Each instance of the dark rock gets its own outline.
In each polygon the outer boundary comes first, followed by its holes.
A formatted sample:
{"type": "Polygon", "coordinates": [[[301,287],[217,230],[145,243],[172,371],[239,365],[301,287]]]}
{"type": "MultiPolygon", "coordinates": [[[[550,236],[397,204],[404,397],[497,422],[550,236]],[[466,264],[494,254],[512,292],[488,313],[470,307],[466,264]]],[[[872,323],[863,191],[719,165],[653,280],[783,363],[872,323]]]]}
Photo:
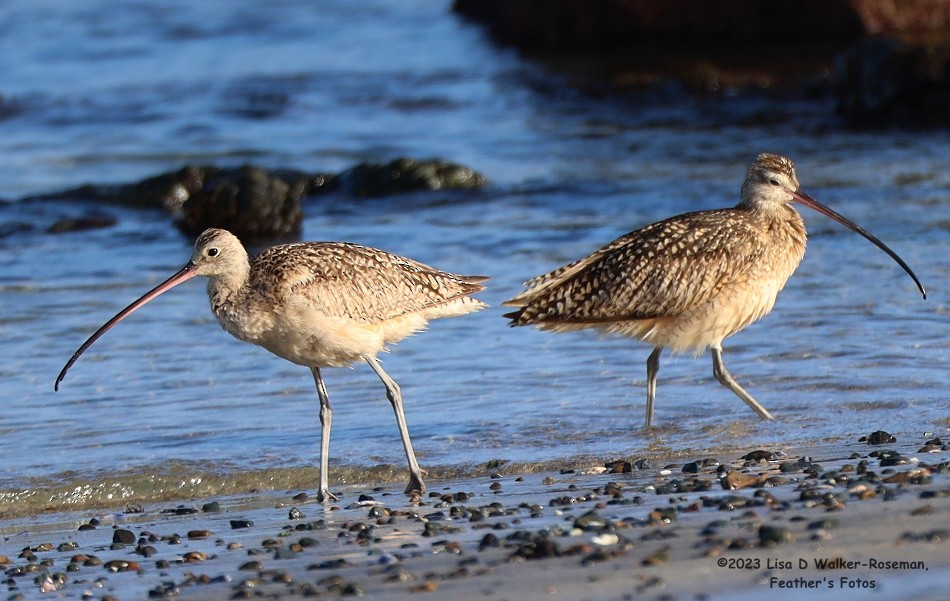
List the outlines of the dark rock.
{"type": "Polygon", "coordinates": [[[307,567],[307,570],[313,570],[336,569],[346,567],[351,565],[349,561],[344,558],[337,558],[333,559],[330,559],[307,567]]]}
{"type": "Polygon", "coordinates": [[[708,497],[701,497],[704,507],[716,507],[722,511],[730,511],[754,504],[753,500],[739,495],[731,495],[727,496],[714,498],[708,497]]]}
{"type": "Polygon", "coordinates": [[[498,538],[495,534],[491,533],[486,533],[483,537],[479,543],[478,550],[482,551],[486,549],[500,546],[500,542],[498,538]]]}
{"type": "Polygon", "coordinates": [[[192,530],[187,532],[187,538],[190,540],[194,540],[207,538],[211,536],[212,532],[209,530],[203,529],[198,530],[192,530]]]}
{"type": "Polygon", "coordinates": [[[176,224],[185,233],[194,237],[208,227],[217,227],[227,229],[239,237],[249,240],[258,240],[293,236],[299,232],[302,219],[301,198],[308,188],[307,179],[300,177],[289,181],[256,167],[245,166],[237,169],[224,171],[206,181],[202,187],[188,198],[181,207],[182,215],[176,224]]]}
{"type": "Polygon", "coordinates": [[[687,42],[740,40],[750,42],[772,41],[783,38],[818,39],[855,38],[863,32],[861,19],[848,0],[787,0],[780,2],[761,2],[757,0],[708,0],[698,3],[693,0],[668,0],[660,3],[649,0],[603,0],[592,4],[572,0],[455,0],[454,11],[486,23],[494,37],[528,50],[551,49],[578,49],[590,51],[603,51],[634,47],[638,42],[664,40],[687,42]]]}
{"type": "Polygon", "coordinates": [[[864,441],[871,445],[876,445],[893,443],[897,441],[896,437],[882,430],[878,430],[863,438],[859,441],[864,441]]]}
{"type": "Polygon", "coordinates": [[[783,473],[792,473],[807,470],[813,463],[807,458],[802,458],[795,461],[786,461],[779,464],[779,470],[783,473]]]}
{"type": "Polygon", "coordinates": [[[780,544],[794,542],[794,536],[790,530],[783,527],[768,525],[763,525],[759,527],[758,535],[759,541],[761,546],[766,547],[774,546],[780,544]]]}
{"type": "Polygon", "coordinates": [[[353,582],[345,584],[340,590],[339,593],[343,596],[357,596],[362,597],[366,595],[366,593],[361,584],[353,582]]]}
{"type": "Polygon", "coordinates": [[[648,523],[653,525],[669,524],[677,520],[677,509],[674,507],[665,507],[654,509],[648,516],[648,523]]]}
{"type": "Polygon", "coordinates": [[[590,51],[612,51],[635,47],[645,41],[669,40],[680,44],[702,42],[742,41],[747,43],[774,42],[779,39],[828,40],[854,39],[859,36],[886,33],[903,33],[946,32],[950,23],[950,5],[944,0],[906,0],[896,3],[892,0],[783,0],[775,2],[762,2],[758,0],[669,0],[660,3],[649,0],[604,0],[594,3],[585,3],[572,0],[455,0],[453,8],[456,12],[485,23],[496,38],[529,50],[550,49],[554,50],[579,49],[590,51]]]}
{"type": "Polygon", "coordinates": [[[509,561],[519,559],[532,560],[561,556],[561,551],[555,540],[545,536],[519,545],[509,558],[509,561]]]}
{"type": "Polygon", "coordinates": [[[594,510],[592,510],[578,517],[574,522],[574,527],[583,530],[592,530],[596,531],[602,529],[610,524],[609,520],[603,517],[594,510]]]}
{"type": "Polygon", "coordinates": [[[694,477],[683,480],[675,478],[667,482],[656,487],[656,494],[669,494],[686,493],[711,490],[712,482],[694,477]]]}
{"type": "Polygon", "coordinates": [[[840,112],[850,124],[868,126],[899,124],[950,125],[950,70],[947,66],[950,53],[950,2],[943,0],[782,0],[771,2],[756,0],[666,0],[604,0],[592,3],[569,0],[456,0],[453,10],[485,24],[496,39],[524,50],[527,55],[550,59],[544,63],[568,72],[568,83],[601,94],[606,90],[651,88],[665,93],[680,88],[704,94],[778,90],[794,97],[825,95],[833,78],[840,112]],[[923,42],[893,47],[866,38],[881,34],[923,42]]]}
{"type": "Polygon", "coordinates": [[[52,224],[47,230],[47,233],[58,234],[104,228],[114,226],[117,220],[114,217],[101,215],[89,215],[84,217],[68,218],[61,219],[52,224]]]}
{"type": "Polygon", "coordinates": [[[221,511],[220,503],[217,501],[213,501],[208,503],[203,504],[201,510],[202,512],[211,513],[215,513],[221,511]]]}
{"type": "Polygon", "coordinates": [[[880,459],[880,467],[890,467],[894,466],[903,465],[909,463],[909,459],[903,456],[898,454],[889,455],[880,459]]]}
{"type": "Polygon", "coordinates": [[[165,582],[153,589],[149,590],[148,595],[151,598],[164,598],[177,597],[181,595],[181,590],[179,586],[173,582],[165,582]]]}
{"type": "Polygon", "coordinates": [[[807,527],[810,530],[818,530],[816,529],[831,530],[837,528],[839,524],[838,520],[826,518],[810,522],[807,527]]]}
{"type": "Polygon", "coordinates": [[[141,208],[160,208],[172,213],[177,212],[181,206],[192,194],[200,189],[206,177],[220,171],[217,167],[197,166],[187,166],[177,171],[160,174],[131,184],[103,185],[85,185],[80,187],[38,196],[29,197],[24,200],[93,200],[106,203],[141,208]]]}
{"type": "Polygon", "coordinates": [[[682,468],[682,473],[687,473],[694,474],[700,471],[701,466],[699,461],[694,461],[684,465],[682,468]]]}
{"type": "Polygon", "coordinates": [[[741,457],[744,460],[753,462],[770,461],[775,459],[775,453],[764,450],[759,449],[751,452],[741,457]]]}
{"type": "Polygon", "coordinates": [[[633,465],[630,461],[620,460],[605,462],[604,466],[610,474],[621,473],[628,473],[633,471],[633,465]]]}
{"type": "Polygon", "coordinates": [[[399,158],[386,164],[362,163],[340,174],[340,185],[350,193],[359,197],[376,197],[421,190],[472,189],[483,187],[487,181],[484,176],[466,167],[437,159],[419,160],[408,158],[399,158]]]}
{"type": "Polygon", "coordinates": [[[113,536],[113,543],[124,544],[132,544],[136,543],[137,538],[134,532],[128,530],[122,529],[115,529],[113,536]]]}

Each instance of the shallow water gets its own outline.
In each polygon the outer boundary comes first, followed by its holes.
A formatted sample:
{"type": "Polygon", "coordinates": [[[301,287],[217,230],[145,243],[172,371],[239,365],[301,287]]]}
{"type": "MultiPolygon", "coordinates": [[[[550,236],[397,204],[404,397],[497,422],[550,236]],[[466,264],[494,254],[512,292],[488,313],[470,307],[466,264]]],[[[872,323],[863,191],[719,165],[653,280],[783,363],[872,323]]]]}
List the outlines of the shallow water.
{"type": "MultiPolygon", "coordinates": [[[[376,246],[457,272],[491,274],[487,312],[433,323],[429,332],[405,341],[383,360],[403,389],[414,444],[423,467],[450,470],[499,458],[528,464],[574,457],[665,454],[855,438],[881,428],[900,434],[945,431],[950,421],[947,283],[950,279],[950,135],[938,132],[855,133],[837,129],[821,103],[777,105],[765,98],[644,100],[592,99],[565,89],[559,78],[488,42],[482,30],[451,15],[448,2],[333,2],[229,3],[221,2],[51,3],[22,0],[0,4],[0,157],[0,198],[14,199],[89,183],[127,182],[194,162],[338,171],[364,160],[438,156],[476,168],[493,182],[481,192],[422,194],[360,202],[340,196],[309,200],[303,238],[345,240],[376,246]],[[642,432],[646,346],[587,333],[560,335],[505,327],[498,304],[518,291],[521,281],[584,255],[628,230],[676,213],[734,204],[745,166],[764,149],[794,157],[804,189],[873,232],[903,256],[929,288],[924,302],[909,279],[886,255],[822,216],[808,214],[809,254],[780,297],[774,314],[726,342],[726,362],[735,376],[779,419],[765,424],[712,378],[709,356],[662,358],[654,434],[642,432]],[[749,115],[769,115],[761,127],[749,115]]],[[[232,339],[213,321],[202,285],[192,282],[164,296],[102,339],[75,366],[57,395],[52,382],[65,360],[98,325],[186,262],[191,246],[160,213],[68,202],[0,204],[0,400],[0,489],[18,491],[114,479],[141,491],[157,473],[188,481],[198,473],[266,479],[272,470],[308,468],[316,463],[319,432],[312,379],[306,371],[232,339]],[[51,236],[44,229],[65,215],[114,215],[115,228],[51,236]]],[[[381,384],[367,367],[325,374],[335,412],[330,479],[360,473],[334,466],[403,465],[398,436],[381,384]]]]}

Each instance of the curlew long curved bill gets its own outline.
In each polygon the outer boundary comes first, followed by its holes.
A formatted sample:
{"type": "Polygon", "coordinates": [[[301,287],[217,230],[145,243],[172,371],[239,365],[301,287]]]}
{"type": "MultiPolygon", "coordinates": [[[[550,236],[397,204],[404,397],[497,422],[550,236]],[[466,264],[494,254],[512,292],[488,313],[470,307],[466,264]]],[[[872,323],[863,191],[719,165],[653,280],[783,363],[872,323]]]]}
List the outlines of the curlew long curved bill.
{"type": "Polygon", "coordinates": [[[98,339],[115,325],[142,306],[166,291],[188,280],[197,275],[195,265],[190,262],[175,274],[136,300],[103,325],[83,343],[67,362],[59,374],[54,385],[54,390],[58,391],[59,385],[64,378],[67,372],[83,353],[98,339]]]}
{"type": "Polygon", "coordinates": [[[838,222],[864,237],[886,253],[900,265],[915,282],[924,299],[926,299],[926,291],[916,275],[913,271],[896,253],[880,240],[869,232],[835,211],[817,201],[803,192],[798,191],[793,193],[796,201],[838,222]]]}

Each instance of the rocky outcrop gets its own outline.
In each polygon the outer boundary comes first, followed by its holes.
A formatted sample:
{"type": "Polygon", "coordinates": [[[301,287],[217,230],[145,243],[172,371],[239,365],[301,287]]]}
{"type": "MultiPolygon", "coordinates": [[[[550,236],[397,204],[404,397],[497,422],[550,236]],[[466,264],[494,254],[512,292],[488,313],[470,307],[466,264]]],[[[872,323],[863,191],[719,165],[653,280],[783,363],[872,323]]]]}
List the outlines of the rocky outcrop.
{"type": "Polygon", "coordinates": [[[181,205],[181,216],[177,222],[179,229],[193,237],[211,226],[227,229],[239,237],[250,241],[293,236],[299,233],[302,221],[301,197],[308,189],[307,179],[301,176],[285,179],[260,168],[246,166],[233,170],[223,171],[209,179],[181,205]]]}
{"type": "MultiPolygon", "coordinates": [[[[486,178],[468,167],[436,159],[420,160],[401,158],[386,164],[361,163],[339,175],[323,173],[312,174],[290,169],[269,170],[253,166],[225,169],[212,166],[188,166],[131,183],[112,185],[92,184],[49,194],[24,198],[25,202],[54,200],[99,202],[140,208],[161,209],[173,217],[177,226],[187,235],[194,236],[209,227],[225,228],[247,241],[256,242],[293,237],[299,233],[303,217],[303,199],[337,190],[341,195],[361,198],[386,196],[415,191],[460,190],[479,188],[486,184],[486,178]]],[[[65,217],[49,229],[57,233],[108,226],[113,223],[96,215],[86,218],[65,217]]]]}
{"type": "Polygon", "coordinates": [[[946,57],[950,39],[950,0],[664,0],[601,0],[592,3],[573,0],[455,0],[454,10],[485,25],[497,40],[523,50],[527,55],[548,59],[545,64],[558,64],[569,73],[572,85],[587,89],[625,90],[662,87],[672,79],[691,92],[736,91],[770,89],[800,97],[833,92],[843,121],[855,126],[946,125],[950,108],[947,91],[950,81],[946,57]]]}
{"type": "Polygon", "coordinates": [[[358,197],[377,197],[422,190],[475,189],[484,186],[487,180],[484,176],[467,167],[437,159],[419,160],[408,158],[400,158],[386,164],[370,163],[362,163],[340,174],[340,185],[348,193],[358,197]]]}
{"type": "Polygon", "coordinates": [[[692,43],[706,41],[740,41],[751,44],[762,42],[777,44],[791,40],[845,40],[871,34],[946,31],[950,22],[950,3],[945,0],[721,0],[599,0],[595,2],[580,2],[576,0],[455,0],[453,10],[484,23],[498,39],[525,49],[600,49],[630,47],[652,40],[692,43]]]}

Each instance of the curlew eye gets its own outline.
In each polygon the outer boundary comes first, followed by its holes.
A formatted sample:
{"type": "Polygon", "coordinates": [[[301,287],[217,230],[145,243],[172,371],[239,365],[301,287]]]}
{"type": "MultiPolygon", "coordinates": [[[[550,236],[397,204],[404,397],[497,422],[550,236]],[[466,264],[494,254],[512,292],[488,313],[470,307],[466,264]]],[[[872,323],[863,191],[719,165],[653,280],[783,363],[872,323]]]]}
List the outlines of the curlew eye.
{"type": "Polygon", "coordinates": [[[769,182],[770,184],[777,187],[780,186],[780,182],[776,179],[773,178],[769,180],[769,182]]]}
{"type": "Polygon", "coordinates": [[[220,250],[216,247],[211,247],[206,250],[206,255],[210,257],[215,257],[219,254],[220,250]]]}

